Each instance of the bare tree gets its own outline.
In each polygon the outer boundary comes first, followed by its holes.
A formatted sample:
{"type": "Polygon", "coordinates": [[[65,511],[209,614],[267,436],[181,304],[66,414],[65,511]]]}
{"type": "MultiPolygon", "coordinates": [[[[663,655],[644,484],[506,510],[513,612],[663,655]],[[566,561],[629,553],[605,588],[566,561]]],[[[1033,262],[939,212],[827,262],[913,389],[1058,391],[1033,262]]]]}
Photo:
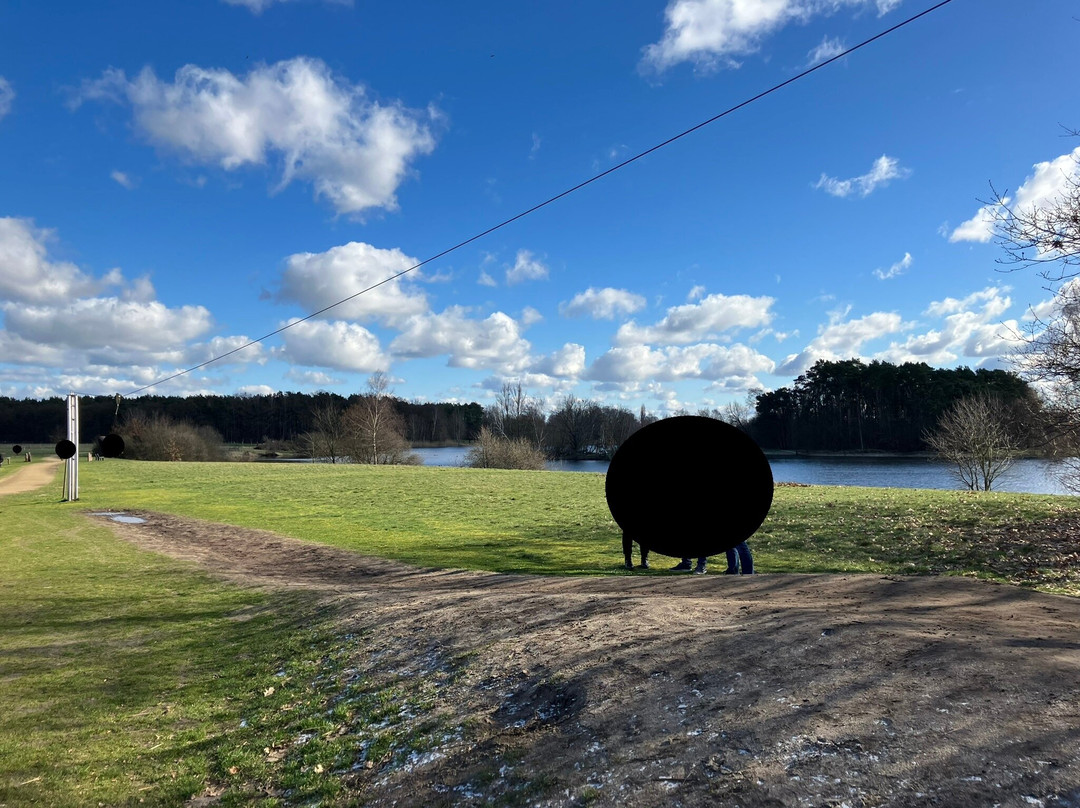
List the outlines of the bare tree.
{"type": "Polygon", "coordinates": [[[417,462],[417,457],[410,452],[411,447],[404,436],[405,424],[395,407],[388,380],[384,373],[378,371],[368,379],[368,393],[362,396],[344,412],[343,419],[347,434],[348,453],[354,462],[369,464],[400,464],[417,462]]]}
{"type": "Polygon", "coordinates": [[[939,420],[936,430],[925,435],[926,443],[937,452],[938,456],[950,463],[954,474],[970,490],[990,491],[994,482],[1010,467],[1017,454],[1018,447],[1000,403],[993,396],[981,395],[962,399],[952,406],[939,420]]]}
{"type": "Polygon", "coordinates": [[[998,262],[1012,270],[1037,266],[1041,275],[1053,284],[1080,275],[1080,160],[1074,157],[1073,172],[1063,174],[1063,192],[1052,201],[1024,206],[1013,205],[1007,192],[1001,193],[994,191],[992,199],[986,203],[986,209],[992,213],[997,242],[1007,255],[998,262]]]}
{"type": "Polygon", "coordinates": [[[547,421],[542,402],[539,398],[530,396],[520,381],[504,383],[493,404],[485,410],[486,421],[494,434],[507,439],[528,439],[537,449],[543,449],[545,440],[547,421]]]}
{"type": "Polygon", "coordinates": [[[328,401],[315,406],[312,410],[312,429],[303,436],[304,443],[312,459],[327,459],[332,463],[338,463],[346,458],[347,431],[341,408],[328,401]]]}
{"type": "MultiPolygon", "coordinates": [[[[999,262],[1010,270],[1036,267],[1056,296],[1047,310],[1031,310],[1031,319],[1022,333],[1015,335],[1021,346],[1012,357],[1025,377],[1038,383],[1046,399],[1045,446],[1069,455],[1059,475],[1063,483],[1073,491],[1080,492],[1080,410],[1080,240],[1080,160],[1074,156],[1072,171],[1064,172],[1062,192],[1052,200],[1026,206],[1012,205],[1006,193],[996,193],[986,209],[993,210],[996,241],[1006,254],[999,262]]],[[[1076,137],[1080,132],[1070,131],[1076,137]]]]}

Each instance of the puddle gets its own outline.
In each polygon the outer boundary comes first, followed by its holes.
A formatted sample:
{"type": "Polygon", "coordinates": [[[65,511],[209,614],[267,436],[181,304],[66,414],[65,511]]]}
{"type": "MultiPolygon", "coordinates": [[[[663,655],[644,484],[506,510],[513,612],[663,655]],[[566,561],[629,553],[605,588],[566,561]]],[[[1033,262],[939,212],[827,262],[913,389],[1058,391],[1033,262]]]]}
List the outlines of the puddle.
{"type": "Polygon", "coordinates": [[[131,516],[116,512],[94,512],[90,515],[107,517],[116,522],[131,524],[141,524],[147,522],[143,518],[131,516]]]}

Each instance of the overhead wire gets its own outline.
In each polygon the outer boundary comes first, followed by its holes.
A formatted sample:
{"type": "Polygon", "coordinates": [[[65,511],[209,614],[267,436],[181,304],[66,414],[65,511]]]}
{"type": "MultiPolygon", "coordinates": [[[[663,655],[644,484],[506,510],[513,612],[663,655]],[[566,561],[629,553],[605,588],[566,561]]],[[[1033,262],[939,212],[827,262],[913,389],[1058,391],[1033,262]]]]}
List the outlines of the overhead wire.
{"type": "Polygon", "coordinates": [[[603,171],[519,213],[378,282],[309,314],[291,321],[284,325],[246,343],[205,361],[128,392],[125,396],[132,396],[215,363],[312,319],[448,255],[578,191],[619,170],[751,104],[756,102],[877,41],[951,3],[954,0],[942,0],[934,5],[749,98],[671,137],[614,165],[603,171]]]}

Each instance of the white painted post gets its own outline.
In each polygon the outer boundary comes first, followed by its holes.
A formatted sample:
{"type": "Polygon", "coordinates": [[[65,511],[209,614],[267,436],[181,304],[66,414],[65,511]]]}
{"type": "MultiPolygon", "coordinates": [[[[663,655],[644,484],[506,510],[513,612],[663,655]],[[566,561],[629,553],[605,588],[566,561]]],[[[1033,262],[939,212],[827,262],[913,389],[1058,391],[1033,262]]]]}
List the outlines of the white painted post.
{"type": "Polygon", "coordinates": [[[78,397],[75,393],[69,393],[67,404],[67,439],[77,446],[74,455],[66,460],[65,487],[65,501],[75,501],[79,499],[78,467],[79,459],[78,453],[79,437],[79,420],[78,397]]]}

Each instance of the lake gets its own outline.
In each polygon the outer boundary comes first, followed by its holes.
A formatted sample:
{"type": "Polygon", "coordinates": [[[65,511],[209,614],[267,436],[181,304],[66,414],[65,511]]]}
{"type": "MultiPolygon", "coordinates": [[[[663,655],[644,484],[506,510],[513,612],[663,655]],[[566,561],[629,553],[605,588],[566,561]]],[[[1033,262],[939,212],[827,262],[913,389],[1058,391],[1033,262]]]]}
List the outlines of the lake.
{"type": "MultiPolygon", "coordinates": [[[[959,489],[961,484],[950,474],[948,466],[938,461],[926,458],[883,457],[807,457],[784,456],[769,458],[775,481],[826,485],[943,489],[959,489]]],[[[1069,494],[1058,480],[1055,472],[1060,466],[1060,461],[1029,458],[1018,459],[995,485],[993,490],[1045,494],[1069,494]]],[[[462,466],[468,451],[467,447],[414,449],[427,466],[462,466]]],[[[582,472],[607,472],[607,461],[550,461],[548,470],[582,472]]]]}

